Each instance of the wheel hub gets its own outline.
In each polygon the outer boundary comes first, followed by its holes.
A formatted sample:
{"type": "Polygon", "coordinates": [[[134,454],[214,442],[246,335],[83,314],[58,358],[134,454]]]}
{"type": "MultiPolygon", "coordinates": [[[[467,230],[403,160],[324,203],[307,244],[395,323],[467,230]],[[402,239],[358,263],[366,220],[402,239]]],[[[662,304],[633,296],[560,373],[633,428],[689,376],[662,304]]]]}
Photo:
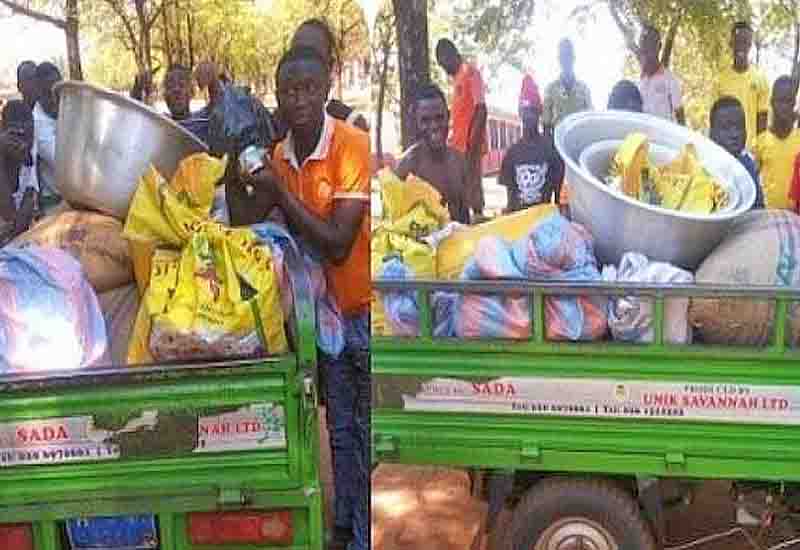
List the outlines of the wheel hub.
{"type": "Polygon", "coordinates": [[[576,517],[561,519],[546,529],[534,546],[533,550],[618,550],[618,545],[609,532],[602,526],[596,522],[585,518],[576,517]]]}

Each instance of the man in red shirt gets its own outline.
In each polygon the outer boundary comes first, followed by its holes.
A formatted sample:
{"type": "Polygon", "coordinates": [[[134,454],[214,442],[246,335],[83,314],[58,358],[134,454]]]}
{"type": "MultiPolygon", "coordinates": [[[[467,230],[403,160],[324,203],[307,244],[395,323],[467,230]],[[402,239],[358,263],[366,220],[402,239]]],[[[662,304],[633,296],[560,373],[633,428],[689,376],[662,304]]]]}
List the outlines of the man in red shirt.
{"type": "Polygon", "coordinates": [[[436,55],[438,63],[454,80],[454,89],[451,108],[452,120],[452,130],[450,138],[450,146],[464,154],[467,161],[467,191],[468,203],[473,213],[473,221],[478,220],[483,216],[484,202],[481,162],[483,155],[487,152],[486,131],[487,114],[484,85],[480,72],[474,65],[465,62],[453,42],[447,39],[441,39],[436,46],[436,55]]]}

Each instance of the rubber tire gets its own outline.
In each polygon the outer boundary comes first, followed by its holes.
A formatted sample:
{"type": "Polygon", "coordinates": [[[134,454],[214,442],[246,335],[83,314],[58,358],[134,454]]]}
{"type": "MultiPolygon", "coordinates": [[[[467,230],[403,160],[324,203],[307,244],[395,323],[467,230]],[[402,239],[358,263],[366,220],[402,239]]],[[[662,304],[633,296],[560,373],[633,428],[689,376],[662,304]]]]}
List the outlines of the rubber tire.
{"type": "Polygon", "coordinates": [[[650,526],[643,516],[635,499],[621,488],[611,482],[602,480],[560,478],[552,478],[543,481],[531,488],[515,508],[504,542],[493,536],[498,545],[496,550],[533,550],[538,539],[546,529],[561,518],[573,516],[584,517],[602,525],[615,540],[620,550],[659,550],[650,526]]]}

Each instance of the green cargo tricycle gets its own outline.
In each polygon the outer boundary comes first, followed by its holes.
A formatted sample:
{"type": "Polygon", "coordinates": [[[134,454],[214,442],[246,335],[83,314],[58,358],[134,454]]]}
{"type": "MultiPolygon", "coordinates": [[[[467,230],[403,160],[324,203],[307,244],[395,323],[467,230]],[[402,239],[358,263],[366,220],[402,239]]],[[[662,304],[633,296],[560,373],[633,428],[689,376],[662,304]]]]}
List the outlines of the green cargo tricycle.
{"type": "Polygon", "coordinates": [[[777,530],[783,536],[773,548],[788,548],[800,542],[793,527],[800,501],[800,373],[798,352],[788,343],[787,330],[800,292],[784,288],[632,285],[601,283],[562,284],[509,281],[473,282],[374,281],[374,290],[415,292],[420,313],[420,338],[372,337],[373,408],[372,417],[374,461],[463,467],[488,474],[474,478],[488,480],[480,492],[489,499],[489,545],[496,549],[577,550],[647,550],[672,546],[683,549],[736,535],[756,549],[774,545],[777,530]],[[613,342],[557,343],[545,337],[546,302],[553,296],[639,296],[653,301],[653,343],[627,344],[613,342]],[[761,301],[771,313],[771,342],[763,347],[676,345],[665,342],[665,299],[677,298],[761,301]],[[432,295],[439,291],[528,297],[533,321],[530,337],[522,341],[450,340],[432,337],[432,295]],[[687,501],[703,480],[726,480],[734,498],[730,530],[675,546],[665,532],[665,510],[687,501]]]}
{"type": "MultiPolygon", "coordinates": [[[[4,550],[66,550],[70,548],[150,548],[164,550],[246,550],[281,548],[320,550],[324,548],[316,369],[316,340],[313,304],[307,283],[293,279],[294,312],[287,326],[292,344],[290,353],[253,360],[96,369],[65,373],[58,371],[58,357],[41,357],[54,368],[40,375],[6,375],[0,379],[0,547],[4,550]]],[[[303,262],[287,249],[286,262],[303,262]]]]}

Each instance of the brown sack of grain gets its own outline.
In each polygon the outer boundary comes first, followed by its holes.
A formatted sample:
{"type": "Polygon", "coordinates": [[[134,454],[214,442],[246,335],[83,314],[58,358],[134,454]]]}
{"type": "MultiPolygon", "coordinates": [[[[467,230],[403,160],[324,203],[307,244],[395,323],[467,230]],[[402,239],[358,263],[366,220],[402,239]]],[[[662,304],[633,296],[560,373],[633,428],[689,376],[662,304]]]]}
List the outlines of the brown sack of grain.
{"type": "MultiPolygon", "coordinates": [[[[735,224],[727,237],[701,265],[695,276],[697,284],[743,285],[800,286],[800,218],[789,211],[756,211],[745,216],[735,224]]],[[[689,314],[690,322],[699,332],[703,342],[710,344],[761,346],[768,344],[773,336],[773,325],[774,303],[761,300],[725,299],[693,299],[689,314]]],[[[795,346],[800,338],[800,316],[795,303],[790,308],[790,321],[787,328],[787,343],[795,346]]]]}
{"type": "Polygon", "coordinates": [[[14,240],[13,244],[18,245],[33,244],[58,248],[68,253],[80,262],[89,281],[96,292],[100,293],[127,285],[133,281],[133,268],[128,249],[128,243],[122,236],[123,223],[111,217],[91,212],[67,211],[46,218],[14,240]]]}
{"type": "Polygon", "coordinates": [[[105,319],[108,339],[108,355],[103,362],[104,366],[122,366],[127,364],[127,357],[130,337],[139,308],[140,301],[138,289],[135,284],[129,284],[117,289],[101,293],[98,296],[101,310],[105,319]]]}

